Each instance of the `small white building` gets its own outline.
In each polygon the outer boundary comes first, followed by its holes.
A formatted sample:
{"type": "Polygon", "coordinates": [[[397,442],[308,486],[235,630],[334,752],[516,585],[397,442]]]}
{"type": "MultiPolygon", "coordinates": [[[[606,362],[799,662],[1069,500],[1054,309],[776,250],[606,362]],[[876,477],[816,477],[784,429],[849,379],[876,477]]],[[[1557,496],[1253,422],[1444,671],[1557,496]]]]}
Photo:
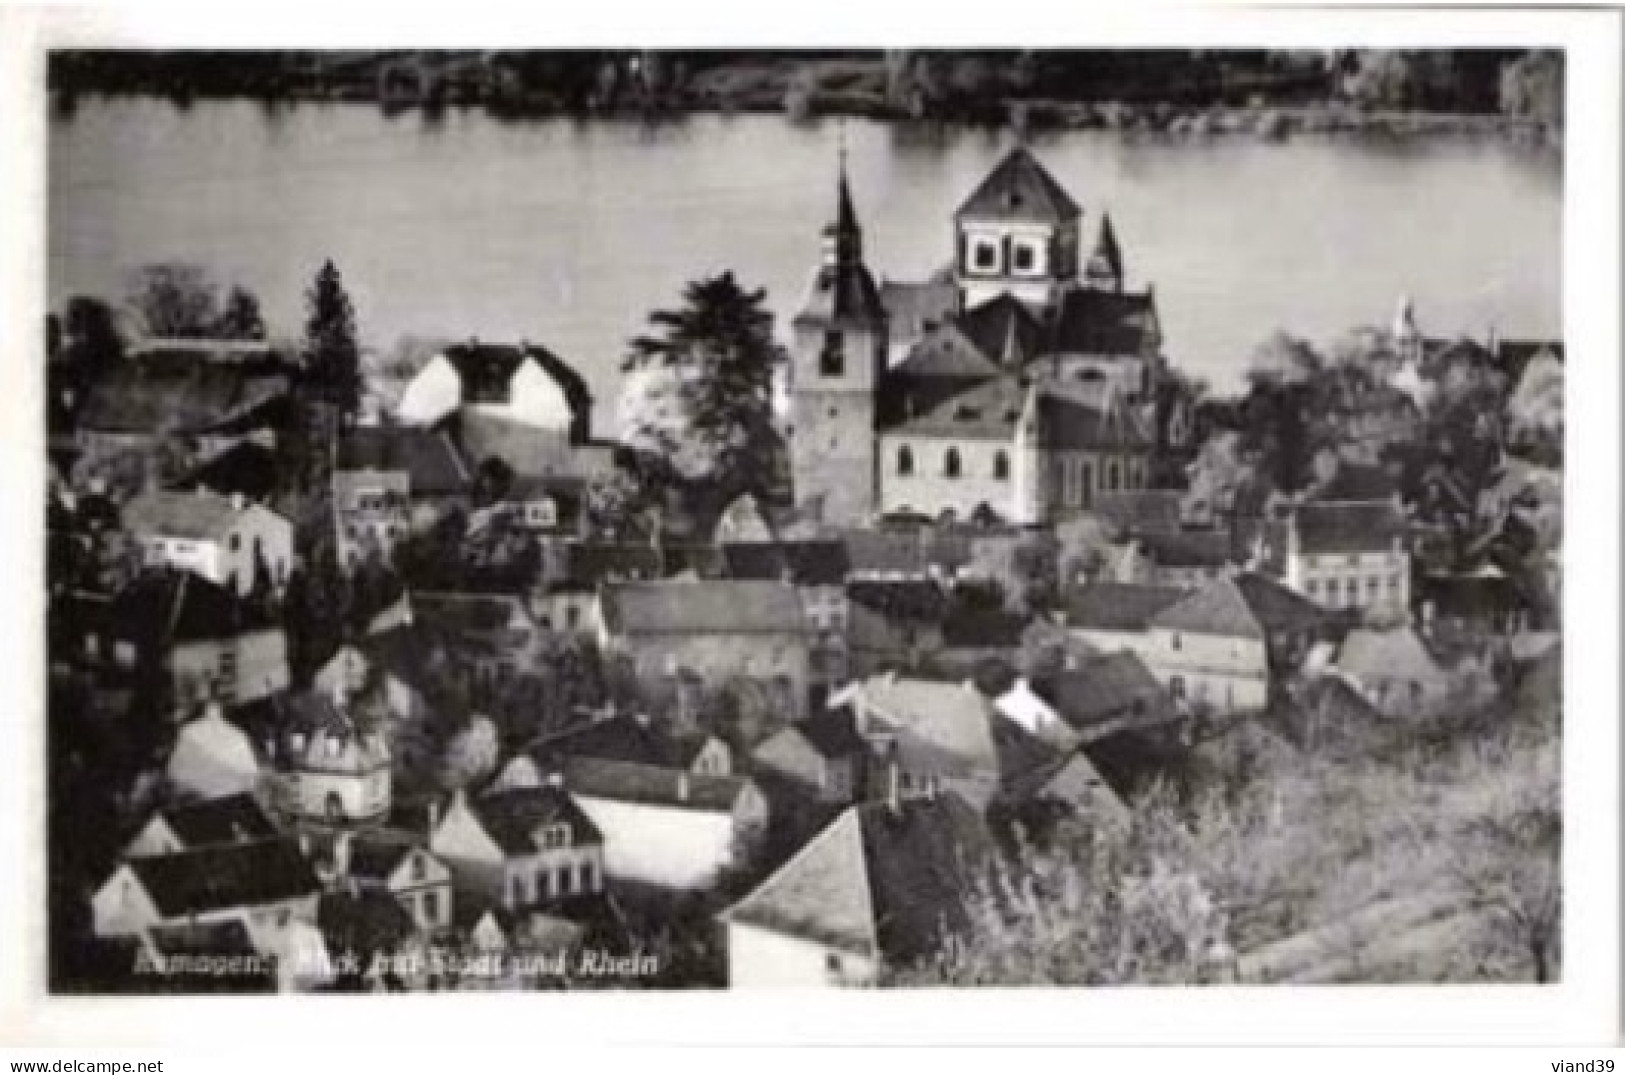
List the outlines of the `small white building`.
{"type": "Polygon", "coordinates": [[[261,783],[261,766],[259,757],[248,734],[226,719],[221,705],[210,703],[202,716],[181,726],[166,766],[166,778],[178,794],[208,800],[247,795],[258,791],[261,783]]]}
{"type": "Polygon", "coordinates": [[[245,596],[252,590],[259,567],[262,563],[272,584],[281,586],[291,568],[293,552],[292,526],[285,518],[238,494],[226,498],[200,486],[190,493],[147,489],[124,506],[122,524],[141,550],[144,563],[150,566],[167,565],[192,572],[245,596]]]}
{"type": "Polygon", "coordinates": [[[429,848],[450,867],[459,888],[478,893],[496,905],[514,912],[566,898],[603,892],[605,877],[605,837],[579,803],[559,785],[545,784],[538,787],[510,787],[471,797],[458,791],[431,829],[429,848]]]}
{"type": "Polygon", "coordinates": [[[1285,522],[1280,577],[1285,584],[1326,609],[1382,610],[1398,613],[1408,611],[1410,599],[1410,556],[1405,540],[1405,519],[1397,503],[1386,501],[1311,501],[1298,505],[1285,522]]]}

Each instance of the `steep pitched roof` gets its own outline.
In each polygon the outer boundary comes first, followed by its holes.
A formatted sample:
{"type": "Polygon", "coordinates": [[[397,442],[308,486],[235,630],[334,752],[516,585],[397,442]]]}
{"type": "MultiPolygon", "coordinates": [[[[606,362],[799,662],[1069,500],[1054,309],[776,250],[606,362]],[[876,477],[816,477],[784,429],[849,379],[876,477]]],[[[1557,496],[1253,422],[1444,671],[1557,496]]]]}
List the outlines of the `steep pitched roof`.
{"type": "Polygon", "coordinates": [[[1043,342],[1043,327],[1022,302],[1006,292],[960,315],[955,322],[957,328],[996,368],[1019,369],[1041,353],[1043,342]]]}
{"type": "Polygon", "coordinates": [[[562,766],[566,788],[575,796],[699,811],[730,813],[751,783],[739,777],[692,773],[667,767],[583,757],[567,758],[562,766]]]}
{"type": "Polygon", "coordinates": [[[970,218],[1047,223],[1063,223],[1078,219],[1082,210],[1067,192],[1031,153],[1026,147],[1018,145],[1011,150],[962,204],[954,216],[957,221],[970,218]]]}
{"type": "Polygon", "coordinates": [[[1097,733],[1115,730],[1124,724],[1157,723],[1164,715],[1166,696],[1161,686],[1136,654],[1127,651],[1099,655],[1033,684],[1034,690],[1049,703],[1068,725],[1088,738],[1097,733]]]}
{"type": "Polygon", "coordinates": [[[1234,581],[1255,618],[1268,632],[1312,630],[1327,623],[1330,618],[1323,608],[1272,578],[1257,572],[1248,571],[1237,575],[1234,581]]]}
{"type": "Polygon", "coordinates": [[[999,376],[955,394],[922,413],[911,417],[906,416],[888,428],[889,432],[918,437],[1011,441],[1023,409],[1025,390],[1015,378],[999,376]]]}
{"type": "Polygon", "coordinates": [[[253,631],[280,629],[273,617],[253,604],[242,600],[232,591],[188,571],[158,569],[143,573],[117,593],[108,608],[108,621],[119,636],[161,646],[222,639],[253,631]]]}
{"type": "Polygon", "coordinates": [[[1184,599],[1153,614],[1150,622],[1155,626],[1192,633],[1263,640],[1264,632],[1234,580],[1221,576],[1184,599]]]}
{"type": "Polygon", "coordinates": [[[894,729],[907,730],[914,740],[944,754],[974,771],[998,773],[998,753],[993,737],[993,726],[1001,722],[990,701],[968,683],[948,683],[887,674],[861,681],[854,694],[861,697],[865,708],[894,729]]]}
{"type": "Polygon", "coordinates": [[[1126,583],[1099,582],[1073,588],[1066,596],[1065,609],[1067,626],[1088,629],[1123,631],[1138,631],[1146,628],[1157,613],[1179,602],[1189,595],[1189,591],[1177,588],[1126,583]]]}
{"type": "Polygon", "coordinates": [[[219,844],[251,842],[274,837],[277,831],[254,797],[245,793],[168,807],[158,813],[172,833],[189,849],[219,844]]]}
{"type": "Polygon", "coordinates": [[[1103,213],[1096,244],[1091,260],[1098,260],[1109,272],[1113,280],[1120,282],[1124,279],[1124,268],[1121,250],[1109,214],[1103,213]]]}
{"type": "Polygon", "coordinates": [[[526,361],[535,363],[557,383],[563,392],[576,423],[586,423],[593,401],[587,383],[575,369],[548,349],[539,345],[527,343],[518,346],[473,342],[449,346],[443,354],[462,381],[465,402],[477,402],[483,399],[506,398],[513,376],[526,361]]]}
{"type": "Polygon", "coordinates": [[[992,841],[974,809],[951,793],[895,805],[873,804],[848,808],[756,889],[724,913],[723,920],[752,925],[902,965],[931,954],[948,933],[962,931],[967,923],[966,907],[992,854],[992,841]]]}
{"type": "Polygon", "coordinates": [[[780,582],[706,579],[694,581],[609,583],[601,589],[604,626],[611,632],[748,634],[753,633],[799,633],[808,629],[803,607],[794,587],[780,582]]]}
{"type": "Polygon", "coordinates": [[[355,876],[383,882],[398,868],[413,851],[423,846],[421,842],[409,834],[397,830],[378,829],[359,831],[352,836],[349,854],[349,873],[355,876]]]}
{"type": "Polygon", "coordinates": [[[1328,502],[1312,501],[1299,505],[1294,514],[1301,552],[1309,555],[1383,550],[1391,547],[1396,536],[1403,533],[1405,522],[1400,510],[1389,500],[1366,502],[1328,502]]]}
{"type": "Polygon", "coordinates": [[[134,533],[155,534],[199,540],[210,540],[222,537],[237,523],[244,509],[233,504],[232,498],[204,489],[186,492],[159,490],[147,490],[138,494],[125,505],[123,513],[123,528],[134,533]]]}
{"type": "Polygon", "coordinates": [[[997,359],[998,351],[987,352],[956,323],[940,323],[926,331],[902,360],[888,371],[889,378],[938,379],[982,379],[996,376],[1003,371],[997,359]]]}
{"type": "Polygon", "coordinates": [[[881,301],[888,314],[888,320],[894,335],[906,338],[925,332],[930,326],[944,321],[957,309],[958,291],[950,275],[921,282],[883,280],[879,287],[881,301]]]}
{"type": "Polygon", "coordinates": [[[538,739],[526,747],[526,754],[541,761],[569,757],[588,757],[614,761],[622,761],[680,769],[686,769],[710,739],[704,733],[679,734],[665,723],[629,715],[600,720],[538,739]]]}
{"type": "Polygon", "coordinates": [[[451,441],[443,432],[408,426],[373,426],[350,429],[340,441],[337,456],[337,469],[347,471],[363,470],[404,471],[408,474],[413,495],[453,495],[466,491],[473,480],[468,466],[451,441]]]}
{"type": "Polygon", "coordinates": [[[528,855],[544,849],[536,840],[536,833],[544,826],[568,825],[572,845],[602,844],[603,834],[563,788],[551,785],[537,787],[511,787],[471,797],[467,800],[469,808],[484,829],[506,855],[528,855]]]}
{"type": "Polygon", "coordinates": [[[132,859],[127,863],[166,919],[231,908],[261,905],[315,894],[319,888],[318,880],[293,839],[274,839],[250,843],[221,844],[173,854],[132,859]]]}
{"type": "Polygon", "coordinates": [[[202,487],[222,495],[240,494],[256,500],[265,500],[279,487],[282,478],[276,452],[252,441],[243,441],[203,462],[186,474],[177,484],[177,488],[184,490],[202,487]]]}
{"type": "Polygon", "coordinates": [[[1154,297],[1151,292],[1112,291],[1086,288],[1066,292],[1052,320],[1046,349],[1048,353],[1114,356],[1136,356],[1154,352],[1160,341],[1160,331],[1154,297]]]}
{"type": "Polygon", "coordinates": [[[858,734],[853,714],[848,707],[822,709],[794,724],[786,730],[800,735],[813,749],[826,758],[840,758],[863,754],[868,749],[865,740],[858,734]]]}
{"type": "Polygon", "coordinates": [[[1388,630],[1357,628],[1347,635],[1337,653],[1336,662],[1339,668],[1358,679],[1383,680],[1410,680],[1418,682],[1440,682],[1447,676],[1413,629],[1407,627],[1388,630]]]}

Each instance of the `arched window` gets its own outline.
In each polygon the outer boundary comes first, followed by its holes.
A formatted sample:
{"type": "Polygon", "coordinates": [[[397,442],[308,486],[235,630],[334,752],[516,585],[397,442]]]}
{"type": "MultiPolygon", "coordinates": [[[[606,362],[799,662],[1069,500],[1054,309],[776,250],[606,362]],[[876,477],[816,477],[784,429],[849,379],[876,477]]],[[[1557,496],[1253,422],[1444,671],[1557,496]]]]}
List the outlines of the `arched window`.
{"type": "Polygon", "coordinates": [[[961,476],[962,467],[960,454],[957,448],[951,447],[946,450],[944,461],[944,475],[949,478],[957,478],[961,476]]]}
{"type": "Polygon", "coordinates": [[[993,477],[997,480],[1008,480],[1010,468],[1007,452],[1000,450],[995,453],[993,464],[993,477]]]}
{"type": "Polygon", "coordinates": [[[913,454],[909,446],[905,445],[898,448],[896,469],[899,476],[911,476],[914,471],[914,461],[913,454]]]}

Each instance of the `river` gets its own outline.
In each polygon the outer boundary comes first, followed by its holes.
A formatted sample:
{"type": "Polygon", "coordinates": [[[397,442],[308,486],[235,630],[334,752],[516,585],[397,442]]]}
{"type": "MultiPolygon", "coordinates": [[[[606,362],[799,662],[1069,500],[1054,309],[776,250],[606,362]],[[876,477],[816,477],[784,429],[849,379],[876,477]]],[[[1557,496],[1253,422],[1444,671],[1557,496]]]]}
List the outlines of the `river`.
{"type": "MultiPolygon", "coordinates": [[[[88,98],[49,125],[48,293],[54,308],[74,293],[119,297],[137,265],[173,259],[201,263],[222,283],[239,283],[259,295],[274,336],[298,334],[305,290],[324,258],[340,266],[366,343],[387,352],[404,337],[542,341],[583,371],[609,417],[623,344],[649,310],[672,302],[686,280],[726,268],[766,291],[782,321],[795,311],[818,253],[818,230],[833,211],[838,122],[798,125],[774,116],[696,116],[658,128],[616,121],[499,121],[477,112],[385,115],[370,105],[263,106],[248,102],[202,102],[185,109],[151,98],[88,98]]],[[[1253,345],[1279,327],[1324,343],[1352,325],[1387,322],[1401,294],[1412,295],[1424,332],[1549,336],[1560,334],[1562,166],[1553,159],[1496,142],[1460,139],[1383,143],[1311,136],[1276,144],[1242,137],[1197,143],[1095,131],[1037,137],[1032,148],[1084,208],[1087,243],[1102,210],[1111,213],[1132,286],[1154,283],[1170,359],[1220,388],[1235,387],[1253,345]]],[[[869,264],[878,277],[920,278],[949,258],[953,210],[1008,147],[1010,135],[976,131],[936,133],[848,120],[844,135],[869,264]]]]}

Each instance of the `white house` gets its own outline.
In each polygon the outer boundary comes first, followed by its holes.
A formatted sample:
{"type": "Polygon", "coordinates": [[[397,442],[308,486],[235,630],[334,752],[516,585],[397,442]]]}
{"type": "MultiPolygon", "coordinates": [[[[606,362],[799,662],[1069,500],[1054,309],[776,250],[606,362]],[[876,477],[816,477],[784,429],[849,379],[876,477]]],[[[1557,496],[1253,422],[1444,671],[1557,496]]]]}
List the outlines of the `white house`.
{"type": "Polygon", "coordinates": [[[544,348],[526,343],[514,345],[471,343],[452,346],[430,360],[407,385],[397,407],[397,416],[405,424],[429,426],[458,411],[513,422],[525,427],[559,432],[578,444],[588,440],[591,400],[585,382],[575,370],[544,348]]]}
{"type": "Polygon", "coordinates": [[[697,774],[665,767],[581,757],[567,759],[563,765],[564,784],[603,836],[605,867],[611,879],[672,890],[695,891],[711,887],[723,871],[747,865],[765,835],[768,817],[767,802],[753,783],[738,777],[697,774]]]}
{"type": "Polygon", "coordinates": [[[1410,556],[1405,541],[1405,520],[1397,503],[1386,501],[1311,501],[1298,505],[1285,522],[1280,577],[1285,584],[1325,608],[1405,612],[1410,602],[1410,556]]]}
{"type": "Polygon", "coordinates": [[[261,763],[249,735],[226,719],[220,705],[212,703],[207,706],[204,715],[181,726],[166,766],[166,777],[178,794],[208,800],[254,793],[261,787],[261,763]]]}
{"type": "Polygon", "coordinates": [[[344,840],[344,871],[359,889],[383,891],[394,897],[420,931],[429,936],[439,935],[449,929],[453,920],[453,895],[452,872],[448,864],[426,848],[409,840],[385,833],[361,833],[344,840]]]}
{"type": "Polygon", "coordinates": [[[192,572],[245,596],[252,590],[259,565],[263,564],[272,584],[281,585],[291,568],[293,552],[292,526],[286,519],[239,494],[225,497],[201,487],[187,493],[147,489],[124,506],[122,524],[141,550],[144,564],[168,565],[192,572]]]}
{"type": "Polygon", "coordinates": [[[154,927],[239,920],[247,927],[259,951],[282,952],[296,922],[314,924],[320,885],[295,840],[276,839],[245,843],[230,843],[170,854],[133,858],[120,863],[91,898],[94,932],[101,937],[134,936],[154,927]]]}
{"type": "Polygon", "coordinates": [[[509,910],[521,910],[571,896],[602,893],[605,879],[605,838],[599,828],[572,796],[555,784],[534,787],[511,787],[471,797],[459,792],[453,796],[443,815],[433,824],[428,847],[450,867],[459,887],[473,891],[509,910]]]}
{"type": "Polygon", "coordinates": [[[233,794],[222,797],[175,805],[156,811],[125,848],[124,857],[129,858],[167,855],[210,846],[256,842],[276,836],[277,830],[254,796],[247,794],[233,794]]]}

